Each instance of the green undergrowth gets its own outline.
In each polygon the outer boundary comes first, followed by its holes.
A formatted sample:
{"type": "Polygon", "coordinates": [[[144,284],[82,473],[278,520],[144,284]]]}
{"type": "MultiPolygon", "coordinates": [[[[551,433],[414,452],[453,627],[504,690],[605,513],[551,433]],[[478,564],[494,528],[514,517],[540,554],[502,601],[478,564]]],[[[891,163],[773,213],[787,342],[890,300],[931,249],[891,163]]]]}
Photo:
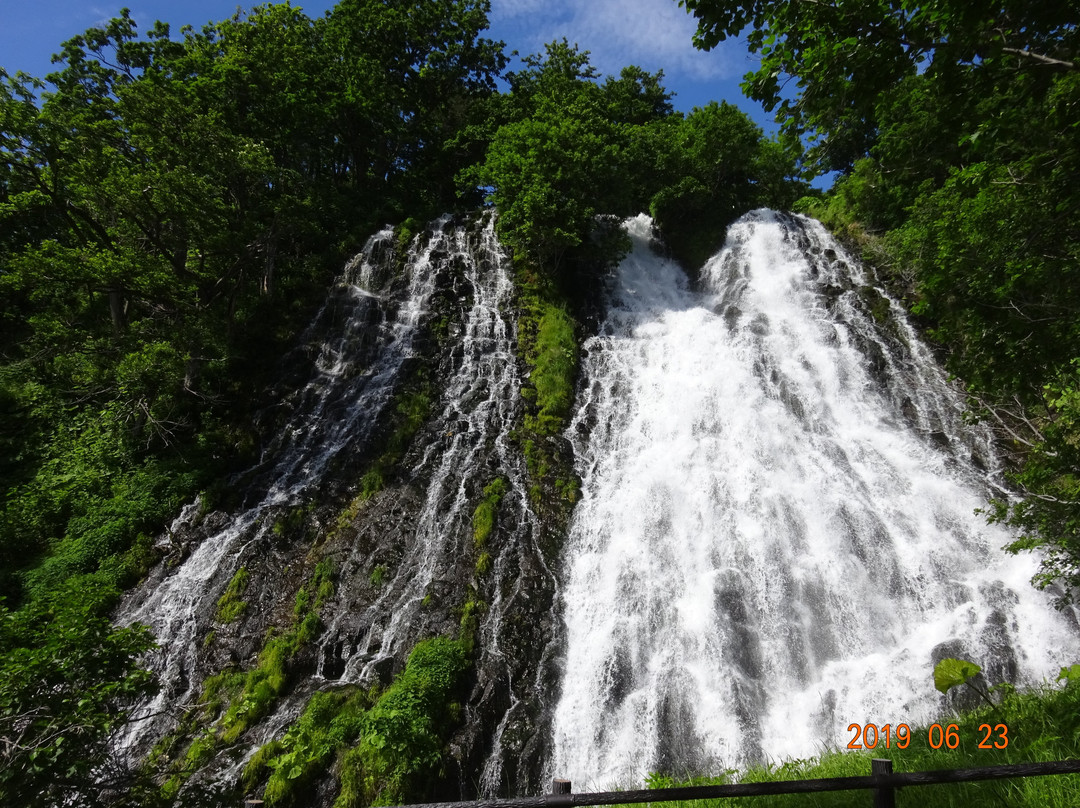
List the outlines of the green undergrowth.
{"type": "MultiPolygon", "coordinates": [[[[870,775],[872,758],[892,759],[894,773],[984,767],[1020,763],[1053,761],[1080,757],[1080,682],[1074,681],[1061,688],[1048,686],[1025,694],[1007,691],[993,710],[988,706],[936,722],[944,731],[954,724],[956,749],[947,750],[943,734],[934,729],[934,740],[942,748],[935,750],[930,746],[930,727],[912,727],[910,740],[905,749],[897,748],[895,736],[886,749],[882,739],[873,750],[829,750],[817,757],[752,768],[742,773],[726,772],[724,776],[683,782],[658,774],[650,775],[647,787],[664,788],[685,785],[768,782],[870,775]],[[1000,725],[1008,727],[1003,736],[1000,725]],[[984,740],[988,748],[978,748],[984,740]]],[[[969,808],[973,806],[1024,806],[1032,808],[1072,808],[1080,791],[1080,775],[1059,775],[967,783],[909,787],[895,791],[898,808],[969,808]]],[[[867,790],[826,793],[716,799],[663,803],[671,808],[741,808],[787,806],[794,808],[864,808],[874,801],[867,790]]]]}
{"type": "Polygon", "coordinates": [[[375,702],[378,694],[355,688],[344,688],[334,691],[324,691],[313,694],[301,716],[282,738],[261,747],[246,765],[242,780],[245,792],[250,792],[269,771],[262,798],[269,805],[294,805],[308,792],[313,781],[325,771],[342,749],[351,746],[360,735],[365,714],[375,702]]]}
{"type": "Polygon", "coordinates": [[[405,668],[385,691],[350,688],[314,693],[300,718],[283,737],[264,746],[251,758],[243,774],[244,791],[251,792],[264,777],[267,782],[261,798],[269,805],[289,806],[306,804],[312,782],[332,767],[340,780],[340,792],[334,804],[335,808],[398,804],[426,796],[446,774],[443,765],[445,745],[450,734],[460,723],[465,680],[470,665],[466,640],[436,637],[419,641],[410,654],[405,668]]]}
{"type": "Polygon", "coordinates": [[[313,509],[314,503],[290,507],[278,518],[274,522],[271,529],[274,536],[280,538],[297,534],[303,526],[308,515],[313,509]]]}
{"type": "Polygon", "coordinates": [[[506,490],[506,481],[501,477],[496,479],[483,488],[483,497],[474,512],[472,521],[474,544],[479,550],[484,547],[494,527],[498,507],[506,490]]]}
{"type": "Polygon", "coordinates": [[[279,634],[276,629],[271,629],[254,668],[246,674],[240,696],[232,702],[221,721],[221,741],[231,744],[253,723],[264,716],[289,683],[289,664],[303,646],[317,637],[322,628],[318,612],[325,601],[334,594],[332,559],[325,558],[317,564],[312,579],[298,590],[294,607],[295,623],[279,634]]]}
{"type": "Polygon", "coordinates": [[[541,435],[553,435],[564,427],[573,403],[575,381],[578,368],[578,347],[575,334],[576,324],[564,305],[551,299],[552,295],[543,293],[537,283],[526,280],[522,286],[521,303],[521,314],[518,324],[519,338],[524,359],[530,370],[528,383],[522,393],[531,403],[525,418],[526,429],[541,435]]]}
{"type": "Polygon", "coordinates": [[[395,271],[399,276],[404,274],[410,245],[414,237],[423,230],[424,223],[414,217],[408,217],[394,228],[395,244],[395,271]]]}
{"type": "Polygon", "coordinates": [[[564,425],[573,402],[574,385],[578,363],[578,347],[575,338],[575,322],[565,310],[555,305],[547,304],[543,309],[537,324],[536,342],[529,358],[532,369],[530,378],[535,390],[536,416],[528,416],[527,426],[542,434],[552,434],[564,425]]]}

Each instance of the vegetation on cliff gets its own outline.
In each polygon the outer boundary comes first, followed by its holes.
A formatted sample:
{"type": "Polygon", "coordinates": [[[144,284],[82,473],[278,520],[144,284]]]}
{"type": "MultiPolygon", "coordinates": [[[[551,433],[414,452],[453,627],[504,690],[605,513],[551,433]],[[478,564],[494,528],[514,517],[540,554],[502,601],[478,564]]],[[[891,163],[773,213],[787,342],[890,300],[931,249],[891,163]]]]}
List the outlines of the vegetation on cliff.
{"type": "Polygon", "coordinates": [[[758,206],[788,207],[806,187],[796,177],[796,153],[764,138],[760,129],[733,105],[712,103],[685,116],[673,110],[661,73],[650,74],[635,67],[624,68],[618,77],[601,78],[585,53],[565,41],[548,44],[545,53],[526,57],[523,70],[507,74],[511,92],[496,97],[488,125],[493,135],[483,160],[462,172],[462,181],[490,189],[489,199],[499,211],[498,229],[503,242],[547,274],[564,273],[600,242],[599,258],[612,259],[618,240],[604,239],[603,216],[623,217],[650,210],[672,250],[694,270],[722,244],[726,225],[743,213],[758,206]]]}
{"type": "Polygon", "coordinates": [[[350,689],[317,692],[311,697],[302,715],[283,737],[262,747],[245,767],[244,784],[248,790],[265,777],[267,781],[261,797],[270,805],[303,805],[309,800],[311,783],[334,763],[341,788],[334,808],[403,804],[428,794],[433,783],[444,777],[443,748],[451,730],[460,722],[465,675],[470,665],[465,641],[439,637],[419,642],[410,654],[405,669],[385,691],[350,689]]]}

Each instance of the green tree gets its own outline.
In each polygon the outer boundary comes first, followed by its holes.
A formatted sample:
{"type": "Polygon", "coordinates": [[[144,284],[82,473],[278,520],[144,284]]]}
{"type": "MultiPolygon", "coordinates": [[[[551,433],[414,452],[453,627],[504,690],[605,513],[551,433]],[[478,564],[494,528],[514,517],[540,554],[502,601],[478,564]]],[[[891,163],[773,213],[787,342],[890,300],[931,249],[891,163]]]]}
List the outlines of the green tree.
{"type": "Polygon", "coordinates": [[[566,250],[581,244],[591,234],[597,214],[617,212],[623,197],[622,147],[625,139],[619,126],[606,113],[603,90],[593,81],[598,75],[588,62],[588,56],[563,41],[547,45],[546,55],[525,58],[526,69],[510,75],[511,95],[507,105],[511,119],[496,130],[484,162],[474,174],[480,185],[492,187],[491,199],[500,212],[498,226],[501,237],[510,245],[550,272],[558,266],[566,250]]]}
{"type": "Polygon", "coordinates": [[[743,88],[750,97],[775,110],[787,131],[823,139],[811,155],[821,168],[842,169],[867,152],[876,133],[876,106],[883,96],[904,79],[921,71],[947,83],[970,68],[993,69],[1007,63],[1013,71],[1076,70],[1075,54],[1078,38],[1075,9],[1066,4],[953,0],[934,0],[928,3],[911,0],[837,0],[833,3],[708,0],[679,0],[699,21],[694,44],[707,49],[750,28],[746,38],[750,51],[762,56],[758,69],[746,75],[743,88]],[[794,79],[795,93],[787,86],[794,79]]]}
{"type": "Polygon", "coordinates": [[[794,178],[796,172],[795,161],[779,143],[765,140],[760,129],[742,112],[730,104],[714,102],[696,109],[665,131],[667,157],[661,186],[651,198],[650,211],[673,252],[688,268],[697,269],[722,245],[728,224],[747,211],[760,206],[787,207],[800,192],[800,186],[794,178]]]}
{"type": "Polygon", "coordinates": [[[107,793],[129,793],[141,783],[139,774],[127,769],[121,754],[110,746],[110,736],[132,720],[125,705],[152,692],[155,684],[151,673],[138,667],[138,657],[153,646],[149,633],[142,627],[115,629],[101,610],[116,594],[83,581],[79,586],[66,587],[48,600],[14,613],[0,604],[0,802],[42,808],[58,805],[87,806],[104,805],[107,793]]]}
{"type": "Polygon", "coordinates": [[[483,37],[490,5],[488,0],[340,0],[327,21],[326,48],[333,57],[330,78],[336,91],[330,99],[337,150],[335,163],[363,198],[373,198],[396,185],[403,186],[396,213],[403,217],[433,210],[453,199],[456,189],[454,179],[462,161],[476,150],[458,137],[461,128],[471,123],[475,105],[494,92],[496,78],[506,63],[501,44],[483,37]]]}

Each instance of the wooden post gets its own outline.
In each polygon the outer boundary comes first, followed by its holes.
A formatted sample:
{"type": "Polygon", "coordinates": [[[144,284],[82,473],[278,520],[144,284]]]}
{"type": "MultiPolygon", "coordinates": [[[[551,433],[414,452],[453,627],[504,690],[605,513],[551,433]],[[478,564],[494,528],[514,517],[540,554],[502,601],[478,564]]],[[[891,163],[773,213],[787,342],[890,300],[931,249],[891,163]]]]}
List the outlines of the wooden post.
{"type": "MultiPolygon", "coordinates": [[[[895,790],[891,787],[874,789],[874,808],[895,808],[895,790]]],[[[891,774],[893,771],[893,762],[889,759],[872,759],[871,764],[871,775],[886,774],[891,774]]]]}
{"type": "Polygon", "coordinates": [[[552,790],[546,801],[546,805],[551,806],[571,806],[573,803],[571,795],[571,781],[557,778],[552,780],[552,790]]]}

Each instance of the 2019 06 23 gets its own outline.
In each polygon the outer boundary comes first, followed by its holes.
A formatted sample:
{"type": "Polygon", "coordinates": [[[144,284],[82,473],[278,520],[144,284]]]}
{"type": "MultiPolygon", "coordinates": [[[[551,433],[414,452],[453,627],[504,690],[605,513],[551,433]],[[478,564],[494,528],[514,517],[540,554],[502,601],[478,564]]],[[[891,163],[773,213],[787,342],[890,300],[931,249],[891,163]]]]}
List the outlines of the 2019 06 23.
{"type": "MultiPolygon", "coordinates": [[[[904,749],[908,748],[914,735],[909,725],[905,723],[879,725],[871,723],[862,724],[852,723],[847,728],[847,732],[852,734],[847,745],[847,749],[874,749],[879,747],[904,749]]],[[[927,742],[932,749],[957,749],[961,742],[961,734],[959,726],[953,723],[945,725],[935,723],[927,729],[927,742]]],[[[1005,749],[1009,744],[1008,727],[1004,723],[994,724],[985,723],[978,726],[977,749],[1005,749]]]]}

